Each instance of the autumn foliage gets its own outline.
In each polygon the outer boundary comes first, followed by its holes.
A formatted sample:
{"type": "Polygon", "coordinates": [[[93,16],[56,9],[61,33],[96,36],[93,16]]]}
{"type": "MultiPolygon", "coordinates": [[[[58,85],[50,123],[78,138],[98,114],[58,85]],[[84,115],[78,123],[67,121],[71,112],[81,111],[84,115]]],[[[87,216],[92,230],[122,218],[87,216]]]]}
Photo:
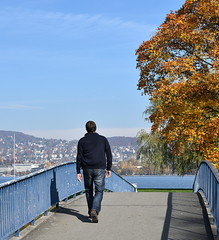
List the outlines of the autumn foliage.
{"type": "Polygon", "coordinates": [[[204,158],[210,161],[219,169],[219,0],[186,0],[182,8],[175,12],[168,14],[163,24],[158,28],[157,32],[150,40],[143,42],[137,51],[137,67],[140,71],[140,78],[138,84],[138,89],[149,95],[154,108],[150,116],[152,124],[152,131],[161,134],[168,142],[172,144],[174,153],[178,155],[182,154],[187,150],[199,152],[204,158]]]}

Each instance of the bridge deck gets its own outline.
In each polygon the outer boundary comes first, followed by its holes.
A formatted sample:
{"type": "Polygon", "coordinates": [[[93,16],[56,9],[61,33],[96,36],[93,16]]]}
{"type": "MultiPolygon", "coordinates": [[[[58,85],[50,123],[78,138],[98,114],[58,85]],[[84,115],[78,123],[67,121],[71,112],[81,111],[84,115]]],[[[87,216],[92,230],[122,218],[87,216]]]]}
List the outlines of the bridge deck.
{"type": "Polygon", "coordinates": [[[135,239],[138,240],[142,239],[147,240],[195,240],[214,239],[210,227],[208,220],[202,207],[198,195],[191,193],[166,193],[151,192],[147,193],[105,193],[101,212],[99,216],[99,223],[90,223],[90,219],[87,216],[87,208],[84,194],[66,203],[61,205],[57,211],[49,217],[41,224],[35,227],[29,226],[33,229],[25,236],[21,236],[27,231],[22,232],[20,237],[12,239],[33,240],[75,240],[80,239],[99,240],[131,240],[135,239]]]}

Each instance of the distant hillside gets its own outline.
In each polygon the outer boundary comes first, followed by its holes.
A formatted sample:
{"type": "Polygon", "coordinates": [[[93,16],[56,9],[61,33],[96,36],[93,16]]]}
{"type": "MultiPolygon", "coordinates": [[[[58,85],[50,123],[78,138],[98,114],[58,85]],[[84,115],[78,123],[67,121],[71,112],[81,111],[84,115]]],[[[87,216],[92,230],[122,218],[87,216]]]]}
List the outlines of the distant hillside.
{"type": "MultiPolygon", "coordinates": [[[[77,153],[77,140],[70,141],[58,139],[50,139],[40,138],[25,134],[20,132],[6,131],[0,131],[0,165],[7,166],[12,164],[14,156],[14,133],[15,135],[15,141],[16,163],[37,163],[44,166],[45,162],[49,162],[52,164],[58,164],[62,162],[71,161],[75,161],[77,153]]],[[[110,137],[108,139],[110,143],[114,161],[127,160],[131,158],[135,157],[135,153],[137,148],[136,138],[126,137],[110,137]]]]}
{"type": "MultiPolygon", "coordinates": [[[[30,143],[34,143],[43,142],[50,145],[54,145],[52,143],[59,141],[65,142],[69,142],[69,141],[65,140],[55,139],[47,139],[43,138],[35,137],[31,135],[25,134],[21,132],[8,131],[0,130],[0,146],[3,144],[8,147],[12,147],[14,142],[14,133],[15,135],[16,143],[21,143],[25,144],[29,142],[30,143]]],[[[123,137],[117,136],[119,137],[110,137],[106,139],[108,139],[111,146],[119,146],[117,147],[126,146],[131,146],[136,147],[137,145],[136,138],[134,137],[123,137]]],[[[74,141],[70,141],[71,145],[72,144],[76,144],[77,142],[77,140],[72,140],[74,141]]]]}
{"type": "MultiPolygon", "coordinates": [[[[44,164],[45,162],[49,162],[53,164],[58,164],[62,162],[71,161],[75,161],[77,153],[77,140],[70,141],[58,139],[48,139],[36,137],[19,132],[9,131],[0,131],[0,165],[10,165],[12,162],[14,154],[14,136],[15,134],[16,163],[35,163],[44,164]]],[[[137,147],[136,142],[136,138],[126,137],[112,137],[108,138],[114,158],[114,161],[124,160],[132,158],[135,154],[137,147]]]]}
{"type": "Polygon", "coordinates": [[[36,138],[36,137],[19,132],[10,131],[6,131],[0,130],[0,144],[3,144],[8,147],[12,147],[14,142],[14,134],[15,136],[16,142],[20,142],[24,143],[31,142],[35,142],[40,140],[40,138],[36,138]]]}
{"type": "Polygon", "coordinates": [[[111,146],[119,146],[117,147],[126,146],[131,146],[135,147],[137,146],[137,142],[135,137],[109,137],[108,140],[111,146]]]}
{"type": "Polygon", "coordinates": [[[12,131],[8,131],[0,130],[0,138],[6,138],[10,136],[12,136],[13,138],[14,134],[20,139],[26,140],[27,139],[33,139],[36,137],[29,135],[25,134],[21,132],[12,131]]]}

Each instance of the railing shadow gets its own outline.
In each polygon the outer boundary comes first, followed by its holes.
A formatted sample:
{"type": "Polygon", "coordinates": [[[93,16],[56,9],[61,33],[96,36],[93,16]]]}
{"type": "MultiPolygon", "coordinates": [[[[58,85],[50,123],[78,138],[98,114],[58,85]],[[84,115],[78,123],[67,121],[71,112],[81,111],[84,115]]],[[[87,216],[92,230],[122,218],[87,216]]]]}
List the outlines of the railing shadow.
{"type": "Polygon", "coordinates": [[[202,198],[200,194],[190,193],[169,193],[168,198],[166,215],[162,233],[161,240],[185,239],[192,240],[215,240],[211,229],[210,223],[206,209],[202,198]]]}
{"type": "Polygon", "coordinates": [[[169,231],[170,227],[170,224],[172,212],[172,194],[174,193],[170,192],[168,196],[167,204],[167,208],[165,220],[163,229],[162,233],[161,240],[168,240],[169,231]]]}
{"type": "Polygon", "coordinates": [[[60,201],[58,192],[57,188],[56,179],[56,173],[54,169],[53,172],[53,178],[51,179],[50,190],[51,206],[54,206],[56,204],[60,201]]]}

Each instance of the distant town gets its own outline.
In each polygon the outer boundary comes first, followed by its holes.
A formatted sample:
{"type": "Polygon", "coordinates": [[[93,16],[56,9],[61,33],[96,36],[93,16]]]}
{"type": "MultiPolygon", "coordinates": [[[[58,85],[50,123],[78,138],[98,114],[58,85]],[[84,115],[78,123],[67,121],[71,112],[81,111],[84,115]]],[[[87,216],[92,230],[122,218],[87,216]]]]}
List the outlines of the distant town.
{"type": "MultiPolygon", "coordinates": [[[[58,139],[51,139],[39,138],[25,134],[20,132],[6,131],[0,131],[0,176],[9,176],[15,174],[19,176],[24,175],[48,167],[59,164],[65,162],[72,161],[76,161],[77,147],[77,140],[70,141],[58,139]]],[[[137,147],[136,138],[132,137],[112,137],[108,139],[110,143],[113,156],[113,166],[116,168],[121,161],[128,161],[131,159],[136,159],[136,153],[137,147]]]]}

